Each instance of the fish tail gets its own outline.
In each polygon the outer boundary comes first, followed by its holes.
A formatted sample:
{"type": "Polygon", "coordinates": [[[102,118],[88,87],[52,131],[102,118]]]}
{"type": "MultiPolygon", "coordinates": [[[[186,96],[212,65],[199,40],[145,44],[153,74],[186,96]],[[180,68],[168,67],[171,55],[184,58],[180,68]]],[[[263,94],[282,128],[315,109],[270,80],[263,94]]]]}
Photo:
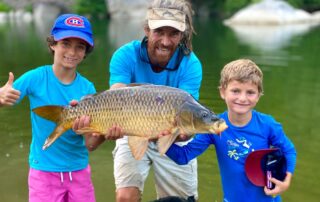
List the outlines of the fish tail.
{"type": "Polygon", "coordinates": [[[32,111],[41,117],[54,122],[58,125],[46,140],[42,148],[44,150],[48,148],[52,143],[66,131],[72,127],[72,124],[70,123],[66,123],[64,119],[63,121],[62,115],[62,111],[64,110],[64,107],[60,106],[43,106],[33,109],[34,110],[32,111]]]}
{"type": "Polygon", "coordinates": [[[67,130],[69,129],[67,128],[65,128],[61,123],[60,126],[59,124],[46,140],[42,148],[44,150],[46,149],[59,137],[67,130]]]}
{"type": "Polygon", "coordinates": [[[41,117],[54,122],[57,123],[61,121],[61,115],[64,108],[65,107],[59,106],[53,106],[47,105],[49,106],[45,106],[34,108],[32,111],[41,117]]]}

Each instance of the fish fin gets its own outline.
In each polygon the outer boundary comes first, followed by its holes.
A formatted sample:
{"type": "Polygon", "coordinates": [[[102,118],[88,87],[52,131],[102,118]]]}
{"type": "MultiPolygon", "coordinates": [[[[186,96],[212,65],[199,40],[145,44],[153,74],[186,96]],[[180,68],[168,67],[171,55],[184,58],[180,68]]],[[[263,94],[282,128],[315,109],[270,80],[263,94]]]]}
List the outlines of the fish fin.
{"type": "Polygon", "coordinates": [[[59,106],[50,105],[46,106],[38,107],[31,110],[39,116],[46,119],[54,122],[57,123],[60,121],[62,112],[64,108],[63,106],[59,106]]]}
{"type": "Polygon", "coordinates": [[[95,93],[97,94],[89,94],[82,97],[81,97],[80,101],[87,100],[93,100],[94,96],[99,93],[95,93]]]}
{"type": "Polygon", "coordinates": [[[171,135],[168,135],[160,137],[157,142],[158,148],[159,153],[162,155],[166,153],[168,149],[176,139],[179,136],[180,132],[179,128],[176,127],[171,130],[171,135]]]}
{"type": "Polygon", "coordinates": [[[70,128],[68,128],[64,127],[61,123],[60,126],[59,124],[46,140],[42,148],[44,150],[48,148],[52,143],[66,131],[70,128]]]}
{"type": "Polygon", "coordinates": [[[150,83],[131,83],[126,86],[128,87],[132,87],[141,86],[150,85],[154,85],[150,83]]]}
{"type": "Polygon", "coordinates": [[[128,138],[128,143],[130,148],[133,155],[136,160],[141,160],[144,154],[148,147],[149,142],[147,138],[144,137],[130,136],[128,138]]]}
{"type": "Polygon", "coordinates": [[[105,134],[104,134],[99,130],[93,126],[88,126],[90,127],[84,127],[80,129],[79,128],[76,132],[80,134],[91,133],[95,133],[101,135],[107,135],[105,134]]]}

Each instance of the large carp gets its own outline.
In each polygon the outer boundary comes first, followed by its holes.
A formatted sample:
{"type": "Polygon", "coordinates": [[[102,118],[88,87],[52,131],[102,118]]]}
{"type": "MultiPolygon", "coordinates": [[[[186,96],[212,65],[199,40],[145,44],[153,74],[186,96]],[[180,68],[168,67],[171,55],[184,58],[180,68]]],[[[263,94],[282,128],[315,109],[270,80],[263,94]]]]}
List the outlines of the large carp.
{"type": "Polygon", "coordinates": [[[56,128],[47,139],[43,147],[45,149],[50,146],[53,142],[67,130],[72,128],[73,123],[78,116],[87,115],[91,117],[90,126],[79,130],[80,133],[89,133],[93,132],[103,135],[107,134],[108,129],[115,125],[119,126],[128,137],[128,143],[134,157],[138,160],[142,158],[148,146],[148,140],[151,138],[156,138],[160,132],[166,130],[170,131],[170,135],[163,136],[158,139],[158,150],[163,155],[181,132],[190,135],[198,133],[210,133],[219,134],[227,128],[225,121],[219,118],[211,111],[197,102],[190,94],[180,89],[171,87],[156,85],[141,85],[139,86],[127,87],[104,91],[93,95],[86,96],[75,107],[49,106],[45,106],[32,109],[36,114],[42,117],[57,123],[56,128]]]}

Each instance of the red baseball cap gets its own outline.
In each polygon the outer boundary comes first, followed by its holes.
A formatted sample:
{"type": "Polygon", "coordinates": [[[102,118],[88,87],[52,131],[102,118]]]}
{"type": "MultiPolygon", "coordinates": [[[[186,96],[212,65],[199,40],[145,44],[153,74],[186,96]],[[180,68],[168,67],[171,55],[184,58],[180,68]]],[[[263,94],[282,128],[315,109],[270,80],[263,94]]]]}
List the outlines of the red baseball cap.
{"type": "Polygon", "coordinates": [[[284,180],[286,173],[287,168],[286,166],[286,162],[285,158],[279,148],[269,148],[267,149],[263,149],[254,151],[249,154],[246,159],[245,164],[245,172],[250,182],[257,186],[267,186],[267,171],[271,172],[272,176],[273,177],[279,180],[284,180]]]}

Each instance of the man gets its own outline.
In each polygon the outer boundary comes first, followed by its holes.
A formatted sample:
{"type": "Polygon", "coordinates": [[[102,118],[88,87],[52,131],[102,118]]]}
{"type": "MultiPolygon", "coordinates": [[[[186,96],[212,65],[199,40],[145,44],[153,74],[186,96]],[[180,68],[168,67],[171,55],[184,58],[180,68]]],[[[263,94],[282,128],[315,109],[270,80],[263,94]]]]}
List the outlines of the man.
{"type": "MultiPolygon", "coordinates": [[[[133,41],[119,48],[114,54],[111,59],[110,66],[110,88],[113,89],[126,86],[131,83],[145,83],[170,86],[179,88],[189,92],[194,98],[199,99],[199,90],[202,78],[202,70],[201,63],[192,51],[192,35],[194,31],[192,24],[192,17],[193,11],[189,2],[184,0],[155,0],[147,12],[147,18],[144,28],[145,36],[142,41],[133,41]]],[[[156,185],[157,198],[161,198],[169,196],[178,196],[193,201],[198,198],[197,186],[197,163],[196,159],[183,166],[179,166],[165,156],[160,155],[155,142],[150,142],[147,150],[142,160],[135,160],[131,153],[126,135],[124,138],[117,139],[116,146],[113,152],[114,158],[114,173],[116,188],[116,201],[121,202],[136,202],[141,200],[141,195],[144,188],[144,183],[148,175],[151,165],[153,166],[156,185]]],[[[109,137],[117,137],[118,134],[123,135],[120,128],[115,127],[109,130],[109,137]]],[[[80,126],[88,124],[88,120],[80,122],[80,126]]],[[[99,144],[92,142],[92,150],[99,144]]],[[[78,125],[73,128],[77,129],[78,125]]]]}
{"type": "MultiPolygon", "coordinates": [[[[200,62],[192,51],[191,41],[194,30],[192,24],[192,15],[193,11],[189,2],[182,0],[155,0],[147,12],[147,20],[144,27],[145,37],[142,41],[133,41],[119,48],[114,54],[111,59],[110,66],[110,82],[111,89],[125,86],[131,83],[148,83],[160,85],[166,85],[183,89],[190,93],[197,99],[199,98],[199,92],[202,76],[202,70],[200,62]]],[[[141,194],[151,165],[153,166],[156,185],[157,197],[160,198],[168,196],[179,196],[185,198],[193,197],[198,198],[197,185],[197,162],[195,160],[185,166],[178,166],[167,157],[160,155],[155,142],[150,142],[148,149],[142,160],[138,161],[133,158],[128,143],[127,136],[117,140],[115,148],[113,152],[114,158],[114,174],[116,186],[116,198],[118,202],[126,201],[137,201],[141,200],[141,194]]]]}

